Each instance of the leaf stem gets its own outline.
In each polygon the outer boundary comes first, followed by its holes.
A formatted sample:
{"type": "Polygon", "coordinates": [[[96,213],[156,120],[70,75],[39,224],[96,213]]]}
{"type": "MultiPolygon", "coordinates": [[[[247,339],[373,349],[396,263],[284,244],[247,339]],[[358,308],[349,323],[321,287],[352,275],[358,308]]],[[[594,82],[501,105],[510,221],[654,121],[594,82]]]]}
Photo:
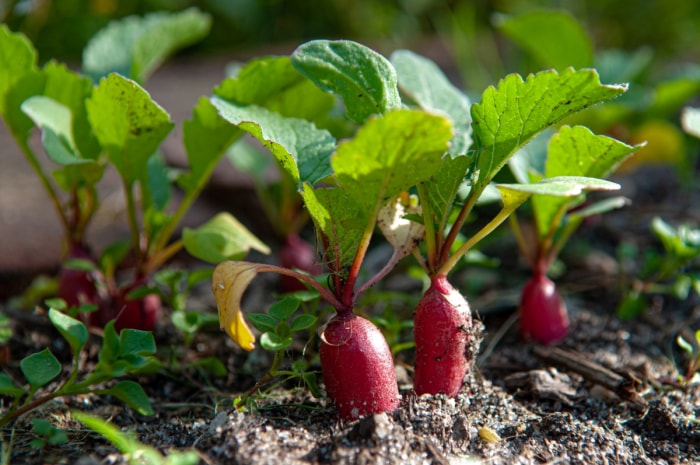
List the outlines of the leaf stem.
{"type": "Polygon", "coordinates": [[[41,183],[48,195],[59,217],[59,219],[63,226],[66,237],[69,237],[71,232],[70,224],[62,207],[61,203],[55,190],[42,168],[36,156],[26,142],[22,140],[13,133],[15,140],[31,166],[39,178],[41,183]]]}
{"type": "Polygon", "coordinates": [[[436,272],[434,276],[441,275],[445,275],[450,272],[461,258],[467,252],[478,242],[497,228],[504,220],[528,198],[524,197],[518,202],[513,202],[505,205],[493,219],[472,236],[454,253],[449,256],[441,265],[436,272]]]}
{"type": "MultiPolygon", "coordinates": [[[[347,311],[349,306],[347,306],[331,292],[320,284],[311,276],[300,272],[275,265],[263,264],[255,264],[256,270],[259,272],[272,272],[283,275],[293,277],[307,284],[319,292],[321,296],[339,312],[347,311]]],[[[351,305],[349,309],[352,309],[351,305]]]]}
{"type": "Polygon", "coordinates": [[[141,247],[140,235],[133,189],[133,183],[129,183],[123,177],[123,185],[125,192],[127,210],[127,214],[132,243],[134,248],[134,252],[136,256],[136,260],[138,265],[139,271],[143,271],[144,264],[143,261],[143,251],[141,247]]]}
{"type": "Polygon", "coordinates": [[[439,248],[438,241],[438,237],[433,219],[433,211],[429,199],[428,191],[424,183],[420,183],[416,186],[420,200],[425,231],[425,238],[427,261],[427,272],[432,272],[437,266],[438,252],[439,248]]]}
{"type": "Polygon", "coordinates": [[[377,213],[373,212],[370,216],[370,219],[367,224],[363,233],[351,266],[346,279],[344,283],[340,300],[345,308],[352,308],[354,303],[354,298],[356,294],[354,292],[354,287],[359,275],[360,269],[369,246],[376,221],[377,213]]]}
{"type": "Polygon", "coordinates": [[[521,253],[527,262],[531,269],[534,269],[534,257],[531,252],[525,239],[523,234],[518,220],[516,215],[509,215],[509,222],[513,231],[519,249],[521,253]]]}
{"type": "MultiPolygon", "coordinates": [[[[475,205],[484,187],[479,188],[475,185],[471,189],[455,221],[451,226],[448,235],[442,245],[440,253],[440,269],[445,269],[445,263],[450,260],[450,251],[457,237],[469,214],[475,205]]],[[[448,268],[451,269],[454,265],[454,264],[448,268]]],[[[439,272],[435,274],[440,274],[439,272]]]]}

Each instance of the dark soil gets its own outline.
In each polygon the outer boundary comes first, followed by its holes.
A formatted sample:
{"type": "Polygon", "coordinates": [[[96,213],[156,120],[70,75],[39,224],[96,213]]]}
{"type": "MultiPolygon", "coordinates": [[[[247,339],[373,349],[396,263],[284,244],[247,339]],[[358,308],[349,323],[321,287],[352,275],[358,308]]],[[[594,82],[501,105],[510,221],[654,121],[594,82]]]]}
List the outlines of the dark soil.
{"type": "MultiPolygon", "coordinates": [[[[509,290],[496,288],[473,301],[487,329],[477,366],[466,378],[463,392],[455,399],[427,396],[416,397],[411,391],[410,350],[398,358],[397,373],[404,400],[397,411],[348,423],[338,420],[327,398],[315,398],[293,381],[261,396],[251,410],[235,411],[231,402],[263,374],[270,360],[260,348],[249,355],[239,350],[215,328],[201,333],[189,349],[183,349],[182,340],[170,326],[161,327],[156,334],[162,351],[172,350],[175,363],[161,373],[138,379],[147,391],[157,412],[156,417],[141,417],[112,398],[93,396],[55,400],[26,416],[46,418],[69,431],[68,443],[37,450],[30,446],[29,417],[16,423],[11,463],[126,463],[127,459],[101,437],[84,429],[70,417],[69,409],[79,409],[104,417],[162,452],[195,448],[204,464],[263,464],[328,463],[351,464],[448,464],[477,463],[500,464],[655,464],[700,463],[700,383],[682,386],[677,383],[678,365],[684,362],[674,340],[681,331],[700,326],[700,305],[660,298],[642,317],[627,322],[614,316],[615,295],[607,285],[614,281],[614,262],[601,246],[593,253],[571,260],[568,273],[560,278],[572,319],[571,335],[558,347],[574,360],[563,364],[551,358],[551,349],[521,342],[513,316],[517,286],[509,290]],[[210,377],[187,363],[212,354],[229,368],[224,378],[210,377]]],[[[16,369],[18,359],[47,345],[60,354],[59,340],[47,325],[17,325],[9,370],[16,369]]],[[[632,217],[633,212],[610,214],[606,220],[584,229],[578,240],[590,244],[608,235],[632,217]]],[[[247,296],[247,305],[268,301],[275,279],[267,274],[247,296]]],[[[213,304],[206,289],[193,305],[212,310],[213,304]]],[[[420,283],[395,278],[392,285],[412,284],[416,293],[420,283]]],[[[313,355],[310,349],[306,356],[318,371],[313,355]]]]}

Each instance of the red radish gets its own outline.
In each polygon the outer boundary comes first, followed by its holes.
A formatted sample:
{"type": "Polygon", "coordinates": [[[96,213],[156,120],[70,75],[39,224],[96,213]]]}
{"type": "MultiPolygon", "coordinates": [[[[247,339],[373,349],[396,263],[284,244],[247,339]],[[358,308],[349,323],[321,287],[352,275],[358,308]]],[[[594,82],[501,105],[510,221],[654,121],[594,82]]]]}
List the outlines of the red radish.
{"type": "MultiPolygon", "coordinates": [[[[307,272],[313,275],[317,275],[323,273],[323,268],[316,260],[316,252],[312,246],[296,234],[290,234],[285,238],[285,242],[280,249],[278,254],[280,265],[285,268],[290,269],[296,269],[307,272]]],[[[306,286],[297,279],[293,277],[285,275],[281,275],[280,285],[283,292],[293,292],[301,290],[306,290],[306,286]]]]}
{"type": "Polygon", "coordinates": [[[118,290],[109,303],[102,303],[100,310],[90,313],[90,323],[92,326],[103,327],[112,319],[116,319],[115,324],[115,328],[118,332],[125,328],[137,329],[145,331],[152,331],[155,327],[156,322],[159,316],[161,308],[161,298],[156,294],[150,294],[132,299],[128,299],[128,294],[145,284],[145,279],[139,279],[132,283],[118,290]]]}
{"type": "Polygon", "coordinates": [[[415,357],[414,390],[418,395],[442,393],[450,397],[455,397],[461,388],[464,377],[472,360],[471,347],[474,340],[470,307],[460,292],[454,289],[448,281],[446,275],[437,275],[431,278],[431,284],[418,305],[414,319],[414,329],[416,353],[415,357]]]}
{"type": "Polygon", "coordinates": [[[340,417],[346,420],[353,420],[374,413],[388,412],[397,409],[400,400],[392,355],[384,337],[380,330],[369,321],[350,312],[335,316],[330,320],[323,331],[321,339],[320,355],[323,377],[327,393],[336,404],[340,417]]]}
{"type": "Polygon", "coordinates": [[[560,297],[555,284],[542,273],[535,273],[525,286],[522,293],[519,309],[520,319],[520,330],[523,337],[547,344],[553,343],[561,340],[567,336],[569,324],[565,305],[560,297]]]}
{"type": "MultiPolygon", "coordinates": [[[[57,296],[65,301],[69,308],[78,307],[83,304],[97,304],[100,299],[96,280],[97,276],[97,271],[91,271],[62,267],[59,273],[57,296]]],[[[73,244],[66,259],[67,260],[77,259],[93,261],[91,256],[86,247],[80,244],[73,244]]]]}

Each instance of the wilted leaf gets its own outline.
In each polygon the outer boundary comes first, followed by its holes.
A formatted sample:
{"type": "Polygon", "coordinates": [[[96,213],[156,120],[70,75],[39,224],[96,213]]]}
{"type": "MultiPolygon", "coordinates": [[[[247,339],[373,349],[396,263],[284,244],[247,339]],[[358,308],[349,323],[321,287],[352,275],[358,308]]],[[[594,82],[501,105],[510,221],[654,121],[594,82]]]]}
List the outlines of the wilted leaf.
{"type": "Polygon", "coordinates": [[[257,274],[257,269],[259,265],[247,262],[238,262],[228,261],[220,264],[215,268],[212,280],[212,288],[217,306],[221,328],[244,350],[251,351],[255,348],[255,337],[245,321],[241,307],[241,299],[250,282],[257,274]]]}
{"type": "Polygon", "coordinates": [[[388,203],[385,207],[380,210],[377,221],[378,226],[387,240],[394,247],[396,258],[401,258],[411,253],[418,245],[425,235],[425,226],[404,217],[407,215],[421,215],[421,209],[412,198],[407,195],[400,195],[392,202],[388,203]]]}

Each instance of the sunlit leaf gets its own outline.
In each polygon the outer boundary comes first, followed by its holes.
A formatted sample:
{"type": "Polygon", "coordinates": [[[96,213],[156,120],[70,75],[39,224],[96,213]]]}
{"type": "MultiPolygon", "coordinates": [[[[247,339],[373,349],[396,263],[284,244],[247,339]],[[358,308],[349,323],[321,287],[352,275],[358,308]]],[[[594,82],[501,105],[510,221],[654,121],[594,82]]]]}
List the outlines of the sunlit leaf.
{"type": "Polygon", "coordinates": [[[5,108],[5,96],[9,89],[28,72],[36,70],[37,54],[31,42],[22,34],[12,32],[6,24],[0,24],[0,114],[6,115],[5,108]]]}
{"type": "Polygon", "coordinates": [[[331,41],[325,40],[313,40],[300,45],[292,54],[292,62],[297,69],[324,90],[340,95],[344,99],[348,117],[355,122],[362,123],[372,115],[380,114],[402,107],[397,85],[396,71],[388,60],[373,50],[358,43],[346,40],[331,41]]]}
{"type": "Polygon", "coordinates": [[[577,71],[569,68],[559,73],[553,70],[545,71],[528,76],[526,80],[516,74],[511,74],[500,81],[497,87],[490,87],[484,92],[480,103],[472,105],[471,110],[475,137],[480,147],[478,163],[479,176],[477,186],[479,191],[492,180],[495,175],[515,152],[541,131],[571,114],[601,101],[612,98],[626,91],[627,85],[602,85],[595,71],[589,69],[577,71]]]}
{"type": "Polygon", "coordinates": [[[61,312],[51,308],[49,311],[49,318],[53,325],[68,342],[75,358],[87,341],[88,333],[85,324],[61,312]]]}
{"type": "Polygon", "coordinates": [[[348,195],[373,215],[391,199],[423,180],[431,176],[440,166],[452,135],[450,122],[446,118],[416,110],[394,110],[381,117],[369,120],[357,133],[354,138],[339,145],[331,163],[338,183],[348,195]]]}
{"type": "Polygon", "coordinates": [[[313,184],[331,175],[330,157],[336,146],[335,138],[328,131],[316,128],[314,124],[306,120],[286,117],[256,105],[241,106],[214,96],[211,101],[222,117],[242,130],[248,132],[270,150],[285,171],[291,175],[299,188],[304,181],[313,184]]]}
{"type": "Polygon", "coordinates": [[[252,234],[246,227],[226,211],[218,214],[206,223],[196,229],[184,228],[182,237],[186,250],[195,257],[210,263],[218,263],[225,260],[234,260],[243,258],[247,252],[253,249],[265,254],[271,253],[269,247],[252,234]]]}

